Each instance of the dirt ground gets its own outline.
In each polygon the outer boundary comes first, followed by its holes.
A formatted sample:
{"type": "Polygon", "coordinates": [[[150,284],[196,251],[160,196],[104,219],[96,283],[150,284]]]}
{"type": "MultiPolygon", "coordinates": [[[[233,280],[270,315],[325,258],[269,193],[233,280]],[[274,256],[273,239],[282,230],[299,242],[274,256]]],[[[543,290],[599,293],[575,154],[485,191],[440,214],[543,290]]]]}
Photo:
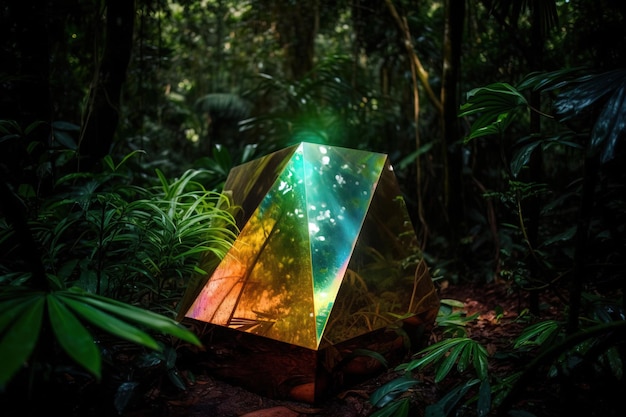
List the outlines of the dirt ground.
{"type": "MultiPolygon", "coordinates": [[[[150,406],[126,413],[129,417],[150,416],[187,417],[206,417],[210,416],[231,417],[362,417],[369,416],[375,411],[369,400],[371,394],[382,385],[400,375],[395,370],[389,369],[357,385],[347,387],[337,395],[315,405],[290,401],[277,400],[264,397],[206,374],[197,375],[186,391],[172,395],[157,391],[146,394],[151,396],[150,406]]],[[[526,300],[513,292],[509,292],[504,285],[451,285],[440,289],[440,298],[462,301],[467,315],[478,313],[479,317],[468,326],[470,336],[484,345],[492,357],[498,352],[510,348],[510,342],[517,336],[524,325],[516,320],[520,312],[527,308],[526,300]]],[[[434,383],[434,376],[427,371],[417,376],[421,382],[411,392],[411,402],[417,411],[414,415],[422,415],[426,405],[435,403],[455,382],[453,377],[440,386],[434,383]]],[[[495,362],[490,365],[490,372],[506,375],[511,364],[495,362]]],[[[558,305],[547,303],[545,315],[555,315],[558,311],[558,305]]],[[[442,336],[436,327],[431,336],[431,343],[435,342],[442,336]]]]}

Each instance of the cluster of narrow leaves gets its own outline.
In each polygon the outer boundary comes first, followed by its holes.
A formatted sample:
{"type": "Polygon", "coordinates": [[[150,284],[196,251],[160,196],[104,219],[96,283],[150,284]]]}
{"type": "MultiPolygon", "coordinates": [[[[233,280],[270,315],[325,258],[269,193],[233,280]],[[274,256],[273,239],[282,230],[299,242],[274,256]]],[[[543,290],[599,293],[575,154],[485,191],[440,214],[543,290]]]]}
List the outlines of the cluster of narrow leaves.
{"type": "Polygon", "coordinates": [[[77,285],[91,292],[171,313],[171,308],[180,298],[189,277],[195,273],[208,273],[197,268],[201,256],[211,256],[216,264],[229,249],[236,235],[235,221],[228,198],[220,193],[205,189],[200,180],[205,171],[190,170],[183,173],[180,178],[170,180],[157,170],[159,185],[148,188],[126,185],[114,186],[118,167],[110,164],[111,173],[101,177],[83,179],[76,175],[66,176],[57,182],[57,187],[65,191],[57,198],[47,202],[31,226],[42,246],[46,262],[60,281],[77,285]]]}
{"type": "Polygon", "coordinates": [[[467,337],[445,339],[426,348],[421,352],[422,356],[407,363],[398,366],[397,370],[409,371],[430,365],[438,365],[435,375],[435,382],[441,382],[453,368],[455,364],[459,373],[464,373],[468,368],[473,366],[480,380],[486,379],[488,366],[487,361],[487,351],[481,344],[467,337]]]}
{"type": "Polygon", "coordinates": [[[410,412],[410,397],[405,394],[421,382],[412,376],[414,371],[431,367],[435,368],[435,382],[439,383],[445,379],[454,368],[459,375],[468,375],[469,379],[451,390],[437,402],[426,407],[425,414],[430,417],[444,417],[449,415],[472,387],[479,385],[477,404],[477,415],[485,415],[491,409],[491,387],[488,380],[488,353],[484,346],[468,337],[466,326],[477,318],[477,314],[468,316],[460,309],[464,304],[456,300],[444,299],[441,304],[436,323],[448,337],[418,352],[411,361],[398,365],[394,370],[402,372],[401,376],[387,383],[374,392],[369,400],[377,409],[371,417],[397,417],[408,416],[410,412]]]}
{"type": "MultiPolygon", "coordinates": [[[[116,165],[109,156],[104,159],[105,172],[97,174],[70,174],[57,181],[57,194],[35,204],[39,209],[28,214],[29,228],[40,249],[45,276],[34,275],[23,260],[3,256],[0,271],[0,355],[4,363],[0,370],[0,390],[4,388],[24,366],[32,366],[39,356],[36,352],[49,346],[51,340],[40,340],[44,333],[54,336],[54,343],[81,367],[99,379],[101,375],[102,362],[98,339],[103,332],[155,351],[163,350],[163,343],[158,343],[153,334],[165,334],[196,345],[201,344],[195,335],[172,318],[174,308],[185,283],[194,272],[205,273],[197,268],[198,258],[209,254],[217,263],[231,246],[236,234],[235,221],[227,198],[222,194],[206,189],[200,180],[202,171],[187,171],[179,178],[170,180],[157,170],[158,186],[146,188],[129,184],[128,173],[120,172],[130,155],[116,165]]],[[[11,247],[16,231],[5,219],[0,219],[0,239],[11,253],[18,254],[24,252],[11,247]]],[[[30,196],[19,196],[25,201],[30,196]]]]}

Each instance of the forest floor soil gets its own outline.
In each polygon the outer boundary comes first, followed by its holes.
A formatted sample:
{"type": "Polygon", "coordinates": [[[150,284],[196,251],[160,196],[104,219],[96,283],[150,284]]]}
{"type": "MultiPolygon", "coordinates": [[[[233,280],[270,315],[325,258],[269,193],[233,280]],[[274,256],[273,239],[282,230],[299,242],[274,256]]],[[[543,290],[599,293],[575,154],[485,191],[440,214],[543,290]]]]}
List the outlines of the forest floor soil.
{"type": "MultiPolygon", "coordinates": [[[[347,387],[341,392],[316,405],[267,398],[213,377],[208,373],[196,375],[194,381],[184,392],[173,395],[157,391],[151,393],[151,406],[126,413],[129,417],[167,416],[172,417],[332,417],[363,417],[371,415],[375,410],[369,400],[371,395],[382,385],[400,375],[396,370],[389,369],[355,386],[347,387]]],[[[511,349],[511,343],[528,323],[523,320],[528,307],[526,298],[509,290],[502,284],[477,285],[473,284],[455,284],[440,288],[440,298],[462,301],[467,317],[477,313],[477,318],[467,324],[466,328],[470,337],[485,346],[491,358],[496,357],[499,352],[504,352],[511,349]]],[[[425,407],[436,402],[455,384],[466,381],[467,377],[452,373],[444,382],[436,385],[432,369],[427,369],[414,376],[421,381],[411,392],[412,416],[423,416],[425,407]]],[[[490,361],[490,375],[507,376],[520,369],[520,365],[507,360],[501,361],[490,361]]],[[[540,416],[555,415],[551,401],[540,398],[528,398],[526,405],[540,416]]],[[[557,299],[543,301],[543,319],[555,318],[561,310],[557,299]]],[[[430,343],[441,340],[441,329],[435,328],[432,333],[430,343]]],[[[463,415],[472,416],[476,411],[468,409],[463,415]]]]}

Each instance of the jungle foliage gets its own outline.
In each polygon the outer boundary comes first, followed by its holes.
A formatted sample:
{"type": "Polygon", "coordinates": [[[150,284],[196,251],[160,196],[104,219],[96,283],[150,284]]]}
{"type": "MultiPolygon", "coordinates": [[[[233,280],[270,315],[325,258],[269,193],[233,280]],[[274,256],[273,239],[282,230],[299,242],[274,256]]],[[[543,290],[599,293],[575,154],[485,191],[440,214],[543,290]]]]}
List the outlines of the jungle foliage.
{"type": "Polygon", "coordinates": [[[624,139],[626,132],[626,28],[626,3],[619,0],[445,0],[439,1],[369,0],[298,2],[291,0],[74,0],[34,2],[10,0],[0,5],[0,352],[3,362],[0,378],[3,393],[40,393],[69,375],[95,397],[94,378],[106,380],[115,412],[123,412],[151,382],[155,366],[177,390],[186,386],[176,367],[177,348],[198,341],[175,321],[177,301],[202,256],[217,262],[235,237],[233,210],[220,187],[232,166],[302,140],[389,153],[435,281],[499,284],[531,300],[528,328],[511,344],[511,354],[530,359],[518,373],[497,380],[489,371],[485,349],[463,331],[464,316],[444,302],[437,324],[445,336],[397,368],[405,374],[372,396],[377,415],[410,415],[413,405],[410,395],[420,369],[435,366],[438,383],[454,372],[468,378],[425,412],[446,417],[459,410],[476,414],[528,415],[531,411],[516,408],[524,390],[543,377],[559,381],[562,398],[576,398],[582,392],[598,400],[593,410],[576,401],[565,401],[571,414],[612,415],[623,391],[626,222],[624,139]],[[548,294],[562,300],[564,315],[560,321],[542,321],[541,297],[548,294]],[[137,351],[136,374],[121,366],[114,346],[129,340],[137,351]]]}

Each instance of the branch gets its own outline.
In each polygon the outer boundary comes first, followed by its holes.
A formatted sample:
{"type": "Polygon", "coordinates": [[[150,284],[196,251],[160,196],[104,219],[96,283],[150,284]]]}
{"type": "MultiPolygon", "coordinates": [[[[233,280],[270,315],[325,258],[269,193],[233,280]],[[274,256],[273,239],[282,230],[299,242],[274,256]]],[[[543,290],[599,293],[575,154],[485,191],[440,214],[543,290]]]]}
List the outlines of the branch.
{"type": "Polygon", "coordinates": [[[437,96],[433,91],[428,80],[429,74],[424,68],[419,58],[416,53],[414,48],[410,31],[406,18],[400,16],[397,11],[391,0],[385,0],[386,5],[388,6],[389,10],[404,38],[404,44],[410,59],[412,67],[414,68],[418,77],[425,89],[427,95],[440,114],[443,114],[443,107],[437,96]]]}

